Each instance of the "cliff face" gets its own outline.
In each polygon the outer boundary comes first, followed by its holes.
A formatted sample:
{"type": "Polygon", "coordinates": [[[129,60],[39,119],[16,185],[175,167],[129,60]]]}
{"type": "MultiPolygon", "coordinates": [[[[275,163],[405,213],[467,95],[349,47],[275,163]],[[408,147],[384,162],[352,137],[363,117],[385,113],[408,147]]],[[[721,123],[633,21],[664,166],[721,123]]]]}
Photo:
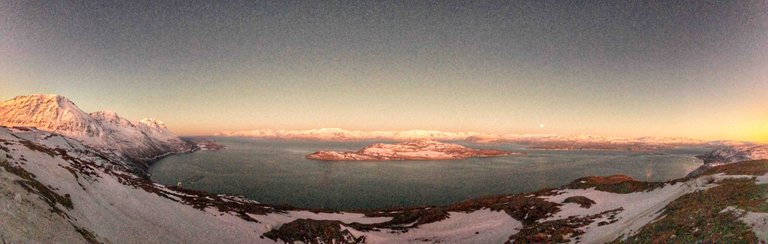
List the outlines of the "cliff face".
{"type": "Polygon", "coordinates": [[[166,128],[162,122],[151,119],[147,119],[137,122],[127,120],[110,111],[102,111],[90,113],[85,113],[66,97],[55,95],[31,95],[22,96],[0,103],[0,126],[15,127],[28,127],[60,134],[76,139],[89,146],[101,149],[107,154],[114,154],[119,157],[124,157],[135,163],[134,171],[146,174],[147,163],[164,155],[192,150],[194,146],[184,142],[166,128]]]}
{"type": "Polygon", "coordinates": [[[483,150],[468,148],[460,145],[427,140],[419,140],[417,141],[411,141],[395,144],[390,144],[378,143],[367,146],[356,152],[319,151],[306,156],[306,158],[316,160],[356,161],[387,160],[445,160],[462,159],[472,157],[488,157],[514,155],[518,153],[496,150],[483,150]]]}

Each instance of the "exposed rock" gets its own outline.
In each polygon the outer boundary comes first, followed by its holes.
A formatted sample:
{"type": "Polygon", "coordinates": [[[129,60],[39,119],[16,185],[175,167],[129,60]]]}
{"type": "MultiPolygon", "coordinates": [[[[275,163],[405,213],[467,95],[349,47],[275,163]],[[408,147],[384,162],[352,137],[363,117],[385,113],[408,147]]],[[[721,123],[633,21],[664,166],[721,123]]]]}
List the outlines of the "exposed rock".
{"type": "Polygon", "coordinates": [[[594,203],[595,205],[595,201],[583,196],[572,196],[574,197],[569,197],[564,200],[563,203],[575,203],[579,204],[582,208],[590,208],[594,203]]]}

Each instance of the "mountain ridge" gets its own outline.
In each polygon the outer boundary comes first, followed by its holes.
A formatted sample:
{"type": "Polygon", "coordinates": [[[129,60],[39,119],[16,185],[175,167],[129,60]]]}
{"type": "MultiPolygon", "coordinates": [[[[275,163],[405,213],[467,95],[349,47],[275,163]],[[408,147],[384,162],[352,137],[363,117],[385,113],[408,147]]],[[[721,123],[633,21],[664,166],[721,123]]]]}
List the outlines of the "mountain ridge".
{"type": "Polygon", "coordinates": [[[13,127],[30,127],[45,131],[58,133],[78,140],[92,147],[105,149],[110,153],[116,153],[127,158],[136,163],[135,170],[145,175],[149,163],[165,155],[194,150],[194,146],[182,140],[165,127],[163,122],[149,118],[134,122],[119,116],[116,112],[108,111],[100,111],[89,113],[84,112],[73,102],[64,96],[53,94],[33,94],[35,95],[18,96],[12,99],[0,103],[0,126],[13,127]]]}

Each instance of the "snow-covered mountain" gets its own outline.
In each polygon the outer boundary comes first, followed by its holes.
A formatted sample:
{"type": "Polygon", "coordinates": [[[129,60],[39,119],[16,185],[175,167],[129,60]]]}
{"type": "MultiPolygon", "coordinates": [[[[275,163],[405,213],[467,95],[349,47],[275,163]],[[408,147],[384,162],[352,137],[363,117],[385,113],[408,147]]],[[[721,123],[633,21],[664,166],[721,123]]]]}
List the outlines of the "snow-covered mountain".
{"type": "Polygon", "coordinates": [[[468,138],[469,141],[480,143],[517,143],[532,144],[558,142],[573,142],[584,143],[607,144],[637,144],[660,145],[696,145],[703,144],[705,141],[681,137],[647,137],[633,138],[613,137],[585,134],[570,135],[552,134],[504,134],[502,135],[478,135],[468,138]]]}
{"type": "Polygon", "coordinates": [[[650,137],[632,138],[612,137],[584,134],[571,135],[551,134],[493,134],[473,132],[447,132],[431,130],[383,131],[364,131],[346,130],[338,128],[321,128],[323,129],[300,130],[275,130],[229,131],[219,133],[218,135],[278,139],[294,139],[336,141],[382,140],[389,141],[407,141],[423,139],[445,141],[455,141],[464,140],[475,143],[508,143],[525,144],[537,149],[553,149],[564,150],[587,149],[624,150],[650,150],[670,147],[690,145],[710,145],[701,140],[679,137],[650,137]]]}
{"type": "Polygon", "coordinates": [[[446,132],[430,130],[385,131],[364,131],[346,130],[338,128],[320,128],[322,129],[299,130],[275,130],[267,129],[263,130],[241,131],[226,131],[217,134],[221,136],[234,136],[263,138],[280,139],[300,139],[313,140],[336,141],[376,140],[403,141],[424,139],[439,140],[463,140],[470,136],[477,135],[481,133],[469,132],[446,132]]]}
{"type": "Polygon", "coordinates": [[[192,150],[193,146],[181,140],[166,128],[162,122],[152,119],[146,119],[136,122],[125,119],[110,111],[101,111],[90,113],[84,112],[66,97],[55,95],[40,95],[19,96],[13,99],[0,103],[0,126],[15,127],[31,127],[64,135],[78,140],[91,147],[104,149],[108,153],[115,153],[119,156],[124,156],[136,163],[138,171],[146,171],[146,163],[164,155],[192,150]]]}

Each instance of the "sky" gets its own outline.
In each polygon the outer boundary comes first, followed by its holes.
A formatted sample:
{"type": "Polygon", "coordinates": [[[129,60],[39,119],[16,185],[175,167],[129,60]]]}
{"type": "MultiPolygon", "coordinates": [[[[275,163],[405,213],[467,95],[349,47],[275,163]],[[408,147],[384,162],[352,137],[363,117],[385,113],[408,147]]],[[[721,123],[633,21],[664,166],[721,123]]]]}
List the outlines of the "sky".
{"type": "Polygon", "coordinates": [[[682,136],[690,138],[768,141],[768,1],[332,1],[20,1],[0,0],[0,101],[27,94],[52,93],[67,96],[85,111],[111,110],[134,121],[149,116],[165,121],[174,132],[183,135],[204,135],[226,130],[338,128],[358,130],[395,130],[420,129],[498,133],[532,133],[593,134],[617,136],[682,136]]]}

